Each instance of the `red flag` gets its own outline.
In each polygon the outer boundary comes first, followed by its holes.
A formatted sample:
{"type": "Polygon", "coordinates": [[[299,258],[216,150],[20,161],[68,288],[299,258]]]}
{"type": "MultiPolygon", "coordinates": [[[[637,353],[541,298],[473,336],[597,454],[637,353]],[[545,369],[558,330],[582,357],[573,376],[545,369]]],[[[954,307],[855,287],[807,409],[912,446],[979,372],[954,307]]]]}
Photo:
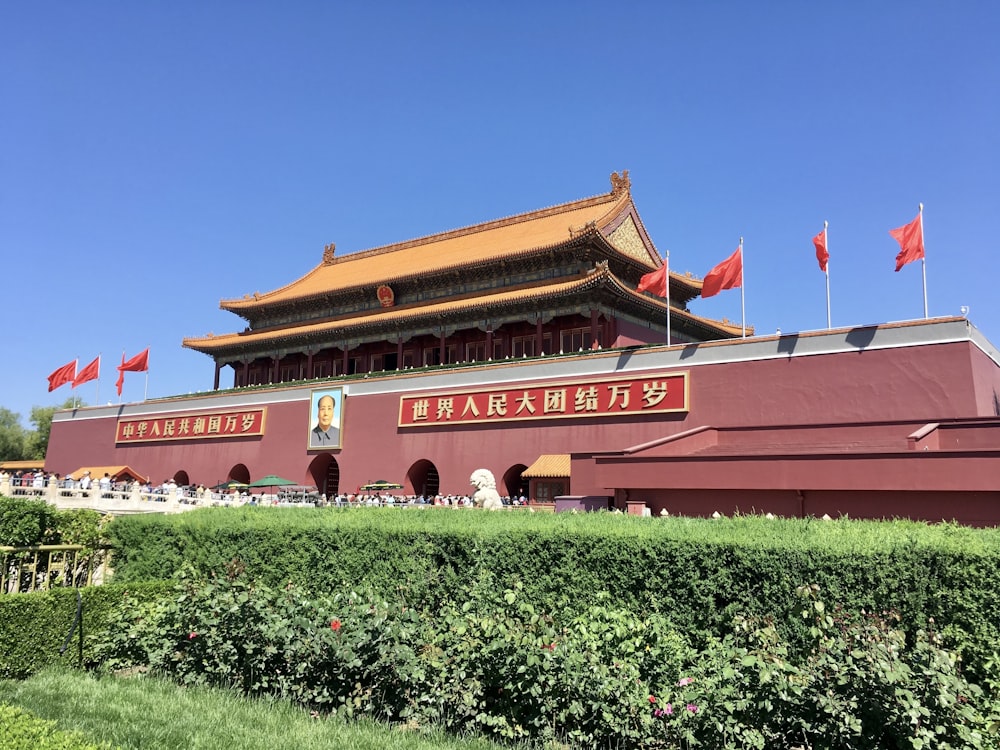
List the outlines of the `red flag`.
{"type": "Polygon", "coordinates": [[[98,379],[100,367],[100,356],[77,372],[76,376],[71,383],[73,388],[86,382],[98,379]]]}
{"type": "Polygon", "coordinates": [[[656,296],[665,298],[669,297],[669,289],[668,291],[669,278],[667,262],[665,260],[664,263],[660,268],[642,276],[637,288],[637,292],[651,291],[656,296]]]}
{"type": "Polygon", "coordinates": [[[925,257],[922,229],[922,213],[918,215],[913,221],[901,227],[889,231],[890,235],[899,243],[901,249],[896,258],[896,264],[895,271],[899,271],[903,266],[911,262],[925,257]]]}
{"type": "Polygon", "coordinates": [[[704,278],[701,296],[705,298],[714,296],[723,290],[741,287],[743,270],[742,257],[740,245],[733,254],[713,268],[704,278]]]}
{"type": "Polygon", "coordinates": [[[76,372],[77,359],[55,370],[48,376],[49,386],[48,391],[51,392],[57,388],[67,383],[71,383],[74,379],[76,372]]]}
{"type": "Polygon", "coordinates": [[[148,361],[149,347],[147,349],[127,361],[123,352],[121,365],[117,367],[119,374],[118,378],[116,382],[117,394],[121,397],[124,380],[124,372],[128,371],[137,372],[148,371],[148,361]]]}
{"type": "Polygon", "coordinates": [[[149,348],[125,362],[124,353],[122,363],[117,369],[122,371],[141,372],[148,370],[148,362],[149,348]]]}
{"type": "Polygon", "coordinates": [[[825,229],[819,233],[812,239],[816,252],[816,256],[820,270],[826,272],[829,255],[827,247],[827,230],[825,229]]]}

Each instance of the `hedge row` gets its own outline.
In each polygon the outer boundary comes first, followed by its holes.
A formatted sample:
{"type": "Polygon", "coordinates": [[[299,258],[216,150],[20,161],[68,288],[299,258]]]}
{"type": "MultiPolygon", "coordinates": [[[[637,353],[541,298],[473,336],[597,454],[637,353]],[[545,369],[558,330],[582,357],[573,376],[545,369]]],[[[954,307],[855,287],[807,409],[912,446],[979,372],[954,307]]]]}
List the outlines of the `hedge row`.
{"type": "Polygon", "coordinates": [[[56,729],[56,722],[43,720],[17,707],[0,704],[0,739],[3,743],[4,750],[111,750],[107,744],[95,744],[87,740],[81,733],[63,731],[56,729]]]}
{"type": "Polygon", "coordinates": [[[201,510],[176,516],[135,516],[118,519],[109,529],[116,546],[116,582],[162,578],[188,564],[205,574],[220,571],[235,558],[250,577],[278,587],[290,581],[321,594],[365,584],[386,596],[407,599],[422,606],[447,599],[449,592],[468,586],[486,570],[506,584],[520,582],[529,601],[544,609],[591,600],[596,592],[606,591],[622,606],[635,611],[663,613],[695,643],[727,631],[735,614],[769,615],[795,629],[794,602],[788,593],[803,584],[818,584],[825,598],[855,612],[897,611],[909,633],[926,626],[932,617],[949,642],[962,649],[972,669],[985,661],[1000,640],[1000,531],[899,521],[887,522],[792,520],[748,516],[715,520],[682,518],[650,519],[614,514],[565,514],[495,513],[448,509],[334,509],[314,510],[245,508],[201,510]]]}
{"type": "Polygon", "coordinates": [[[28,594],[0,595],[0,678],[22,679],[49,665],[60,664],[73,666],[93,662],[93,644],[91,636],[97,634],[103,636],[115,616],[115,608],[126,593],[141,601],[155,601],[170,592],[170,583],[162,581],[128,585],[110,585],[79,589],[82,632],[82,651],[80,625],[73,629],[78,607],[77,590],[66,588],[28,594]],[[72,637],[66,642],[72,628],[72,637]],[[67,649],[60,653],[64,643],[67,649]]]}

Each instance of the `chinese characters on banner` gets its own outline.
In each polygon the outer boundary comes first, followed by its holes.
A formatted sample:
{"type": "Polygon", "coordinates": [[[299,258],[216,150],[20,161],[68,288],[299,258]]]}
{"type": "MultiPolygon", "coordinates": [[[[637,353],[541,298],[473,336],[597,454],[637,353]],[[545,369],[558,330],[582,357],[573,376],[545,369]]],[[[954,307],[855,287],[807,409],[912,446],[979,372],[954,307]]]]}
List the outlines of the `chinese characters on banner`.
{"type": "Polygon", "coordinates": [[[589,417],[602,417],[688,411],[688,375],[687,371],[625,378],[539,384],[526,387],[505,387],[483,390],[401,396],[398,427],[438,426],[460,424],[589,417]]]}
{"type": "Polygon", "coordinates": [[[256,436],[263,435],[266,412],[266,408],[229,412],[212,412],[188,414],[177,416],[151,417],[136,419],[122,419],[117,422],[116,443],[130,443],[172,440],[185,440],[256,436]]]}

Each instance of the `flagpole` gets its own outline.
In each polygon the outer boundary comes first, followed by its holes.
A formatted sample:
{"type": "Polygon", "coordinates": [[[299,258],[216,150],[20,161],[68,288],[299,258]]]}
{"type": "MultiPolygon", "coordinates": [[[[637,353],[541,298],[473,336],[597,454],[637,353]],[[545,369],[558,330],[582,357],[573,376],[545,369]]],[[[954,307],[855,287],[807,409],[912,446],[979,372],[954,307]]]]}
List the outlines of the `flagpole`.
{"type": "Polygon", "coordinates": [[[928,308],[927,288],[926,275],[926,243],[924,239],[924,231],[922,215],[923,209],[922,201],[919,205],[920,234],[921,242],[924,247],[924,254],[922,258],[923,295],[924,309],[924,318],[929,319],[928,308]]]}
{"type": "Polygon", "coordinates": [[[99,352],[98,361],[98,377],[94,379],[96,382],[96,386],[95,405],[100,405],[100,393],[99,389],[100,379],[101,359],[102,355],[99,352]]]}
{"type": "Polygon", "coordinates": [[[739,241],[740,259],[740,267],[741,277],[740,281],[741,295],[741,307],[742,329],[742,337],[746,339],[745,306],[745,297],[744,274],[745,267],[743,249],[743,237],[741,236],[739,241]]]}
{"type": "MultiPolygon", "coordinates": [[[[825,272],[826,278],[827,317],[828,330],[832,328],[831,321],[830,289],[829,268],[829,259],[827,259],[825,272]]],[[[824,247],[828,252],[828,221],[824,221],[824,247]]]]}
{"type": "MultiPolygon", "coordinates": [[[[123,389],[118,391],[119,400],[119,404],[123,403],[122,402],[122,393],[123,389]]],[[[121,361],[124,366],[125,360],[125,350],[123,350],[121,361]]],[[[119,378],[123,378],[123,372],[119,369],[119,378]]]]}
{"type": "Polygon", "coordinates": [[[669,278],[669,251],[666,252],[665,288],[666,294],[666,342],[667,346],[671,346],[671,320],[670,301],[669,278]]]}

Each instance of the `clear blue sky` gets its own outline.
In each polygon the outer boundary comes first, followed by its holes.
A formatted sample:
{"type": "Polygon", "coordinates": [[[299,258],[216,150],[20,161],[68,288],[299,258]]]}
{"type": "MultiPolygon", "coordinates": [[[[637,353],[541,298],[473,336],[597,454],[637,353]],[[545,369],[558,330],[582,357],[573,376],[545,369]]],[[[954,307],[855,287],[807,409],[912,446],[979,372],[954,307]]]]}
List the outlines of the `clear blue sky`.
{"type": "MultiPolygon", "coordinates": [[[[46,375],[67,361],[104,355],[99,401],[116,401],[114,364],[150,346],[149,397],[167,396],[212,388],[212,359],[181,348],[182,337],[242,330],[243,320],[218,309],[219,300],[285,285],[316,265],[329,241],[343,254],[607,192],[610,172],[629,169],[637,207],[659,251],[671,253],[671,268],[702,276],[745,238],[746,319],[761,333],[825,328],[825,285],[810,240],[829,220],[833,325],[855,325],[923,317],[920,263],[893,272],[897,246],[887,231],[911,220],[924,202],[930,316],[957,314],[965,304],[975,325],[1000,344],[996,229],[1000,190],[1000,2],[423,2],[96,2],[9,2],[0,7],[0,240],[4,361],[0,374],[0,404],[27,417],[32,405],[57,405],[74,393],[94,404],[95,383],[48,393],[46,375]]],[[[740,293],[732,290],[690,305],[696,314],[740,320],[740,293]]],[[[124,400],[143,398],[144,375],[129,374],[124,400]]]]}

